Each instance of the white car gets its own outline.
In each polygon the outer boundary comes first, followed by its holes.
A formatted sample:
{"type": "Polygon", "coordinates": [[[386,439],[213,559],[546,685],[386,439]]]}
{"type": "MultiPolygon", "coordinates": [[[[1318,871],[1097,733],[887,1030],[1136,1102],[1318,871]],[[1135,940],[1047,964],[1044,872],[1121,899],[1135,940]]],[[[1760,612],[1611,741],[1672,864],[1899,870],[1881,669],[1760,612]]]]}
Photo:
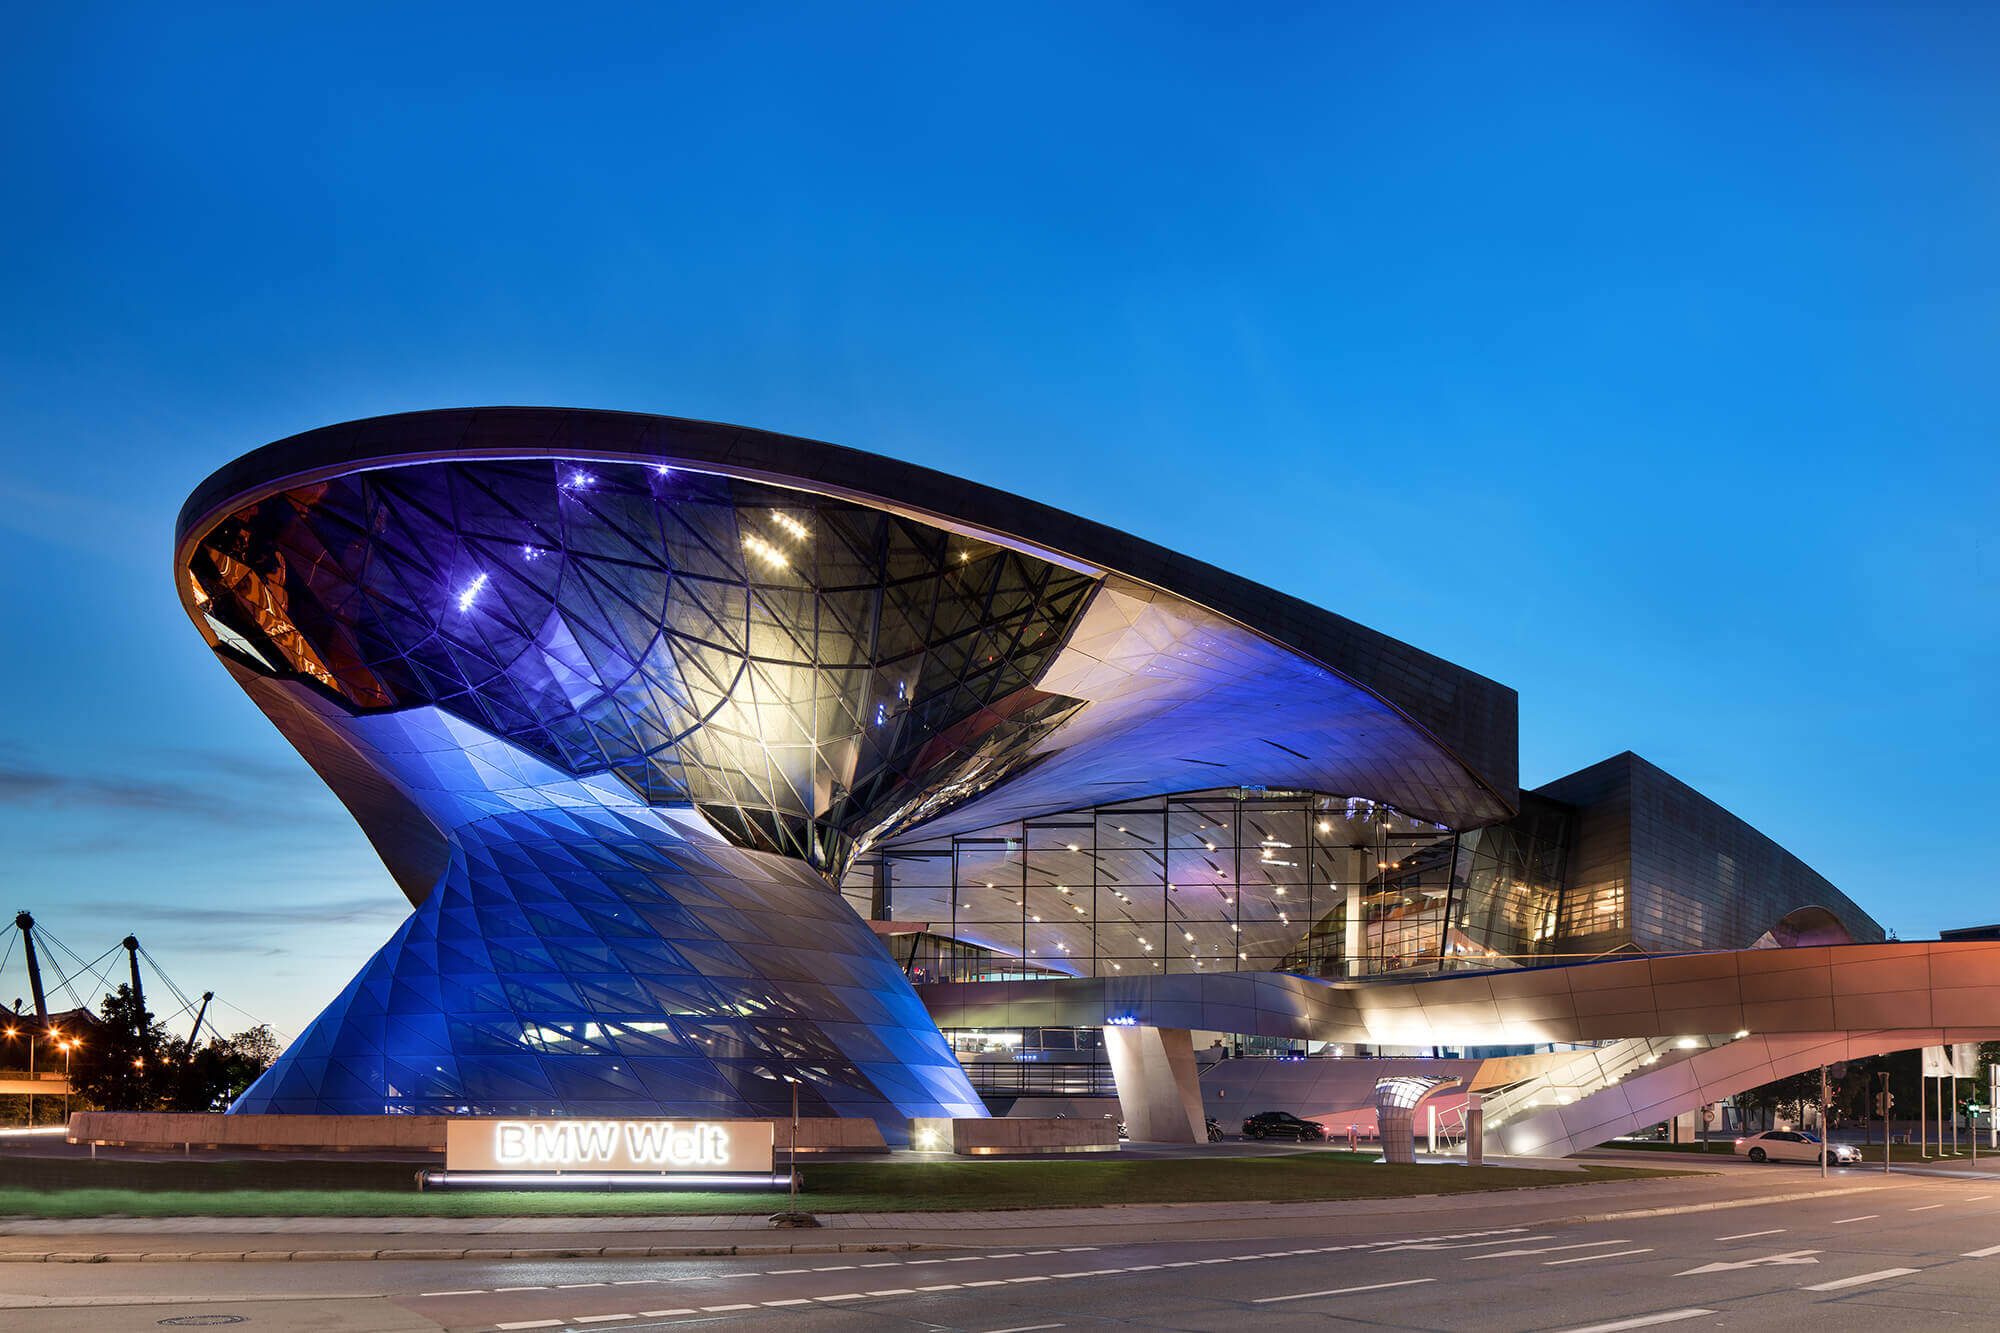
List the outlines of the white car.
{"type": "MultiPolygon", "coordinates": [[[[1810,1162],[1820,1161],[1821,1143],[1817,1135],[1802,1131],[1771,1130],[1735,1139],[1735,1153],[1760,1163],[1768,1160],[1810,1162]]],[[[1831,1144],[1827,1154],[1830,1163],[1844,1165],[1860,1163],[1860,1150],[1848,1144],[1831,1144]]]]}

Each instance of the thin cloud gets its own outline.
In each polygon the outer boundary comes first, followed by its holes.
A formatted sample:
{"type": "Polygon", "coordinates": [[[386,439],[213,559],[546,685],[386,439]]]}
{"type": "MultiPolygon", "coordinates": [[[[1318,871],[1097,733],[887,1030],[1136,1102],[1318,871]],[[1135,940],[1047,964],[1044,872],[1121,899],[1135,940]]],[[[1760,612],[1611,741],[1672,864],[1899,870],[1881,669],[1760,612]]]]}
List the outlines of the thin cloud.
{"type": "Polygon", "coordinates": [[[225,906],[171,905],[127,899],[95,900],[82,904],[89,912],[136,925],[151,923],[190,926],[224,926],[240,931],[261,927],[323,926],[399,920],[411,910],[407,901],[398,895],[384,894],[305,901],[281,906],[225,906]]]}
{"type": "Polygon", "coordinates": [[[11,756],[0,756],[0,807],[31,807],[92,808],[127,815],[159,815],[231,825],[270,824],[274,811],[282,808],[287,826],[345,821],[339,811],[325,800],[325,792],[305,774],[247,761],[239,765],[212,762],[205,774],[199,770],[173,775],[137,777],[81,774],[11,756]],[[287,785],[307,799],[286,799],[287,785]]]}

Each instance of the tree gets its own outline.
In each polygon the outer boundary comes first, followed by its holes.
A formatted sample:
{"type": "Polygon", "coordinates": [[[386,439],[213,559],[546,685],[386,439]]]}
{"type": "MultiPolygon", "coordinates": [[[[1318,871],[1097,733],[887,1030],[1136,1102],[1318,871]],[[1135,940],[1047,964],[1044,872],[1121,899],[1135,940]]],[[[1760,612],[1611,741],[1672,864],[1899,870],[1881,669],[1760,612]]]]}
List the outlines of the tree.
{"type": "Polygon", "coordinates": [[[74,1093],[95,1108],[117,1111],[155,1109],[163,1082],[161,1053],[167,1039],[163,1029],[141,1005],[128,984],[121,984],[116,991],[105,995],[100,1008],[101,1022],[81,1037],[80,1044],[70,1055],[70,1082],[74,1093]]]}
{"type": "Polygon", "coordinates": [[[166,1109],[178,1111],[222,1111],[275,1061],[282,1048],[267,1025],[261,1025],[190,1050],[184,1042],[172,1042],[171,1080],[164,1092],[166,1109]]]}

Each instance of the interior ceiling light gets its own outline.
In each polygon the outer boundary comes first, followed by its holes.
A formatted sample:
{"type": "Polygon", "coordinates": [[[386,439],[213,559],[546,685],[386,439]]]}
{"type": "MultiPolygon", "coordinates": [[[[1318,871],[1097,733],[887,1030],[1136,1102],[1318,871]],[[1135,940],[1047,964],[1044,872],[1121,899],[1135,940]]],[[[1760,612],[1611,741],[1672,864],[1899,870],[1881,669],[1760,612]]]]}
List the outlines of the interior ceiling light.
{"type": "Polygon", "coordinates": [[[488,583],[488,575],[481,571],[457,596],[457,608],[462,612],[468,611],[482,588],[488,583]]]}
{"type": "Polygon", "coordinates": [[[770,542],[754,534],[744,534],[743,544],[750,553],[771,566],[780,568],[788,566],[789,562],[785,554],[770,542]]]}

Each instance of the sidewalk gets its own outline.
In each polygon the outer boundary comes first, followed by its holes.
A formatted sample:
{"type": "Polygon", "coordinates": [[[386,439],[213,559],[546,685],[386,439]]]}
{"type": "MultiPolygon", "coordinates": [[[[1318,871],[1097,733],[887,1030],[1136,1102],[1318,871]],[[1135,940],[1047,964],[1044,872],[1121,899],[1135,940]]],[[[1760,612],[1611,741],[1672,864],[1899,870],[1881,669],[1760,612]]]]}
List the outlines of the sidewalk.
{"type": "Polygon", "coordinates": [[[1453,1227],[1529,1225],[1729,1208],[1898,1187],[1896,1177],[1845,1177],[1822,1182],[1816,1174],[1766,1172],[1577,1184],[1479,1194],[1297,1203],[1233,1202],[967,1212],[825,1213],[817,1231],[773,1231],[759,1217],[738,1215],[604,1218],[314,1218],[0,1219],[0,1262],[128,1262],[628,1258],[932,1249],[1039,1244],[1364,1234],[1435,1229],[1447,1215],[1453,1227]]]}

